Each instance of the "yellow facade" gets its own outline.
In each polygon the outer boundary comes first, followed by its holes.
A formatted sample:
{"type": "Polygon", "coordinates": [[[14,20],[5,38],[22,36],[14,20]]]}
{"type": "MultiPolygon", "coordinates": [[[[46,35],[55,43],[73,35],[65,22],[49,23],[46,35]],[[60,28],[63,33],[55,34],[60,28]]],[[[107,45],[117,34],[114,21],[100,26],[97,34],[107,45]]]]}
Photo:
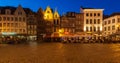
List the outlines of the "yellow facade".
{"type": "Polygon", "coordinates": [[[52,9],[48,6],[44,12],[44,19],[49,21],[53,21],[53,14],[52,9]]]}
{"type": "Polygon", "coordinates": [[[53,11],[48,5],[46,9],[44,12],[44,17],[45,21],[48,21],[49,25],[50,23],[52,27],[50,28],[46,28],[51,31],[52,29],[52,32],[58,32],[60,27],[59,24],[60,26],[60,17],[59,13],[55,10],[55,12],[53,12],[53,11]]]}

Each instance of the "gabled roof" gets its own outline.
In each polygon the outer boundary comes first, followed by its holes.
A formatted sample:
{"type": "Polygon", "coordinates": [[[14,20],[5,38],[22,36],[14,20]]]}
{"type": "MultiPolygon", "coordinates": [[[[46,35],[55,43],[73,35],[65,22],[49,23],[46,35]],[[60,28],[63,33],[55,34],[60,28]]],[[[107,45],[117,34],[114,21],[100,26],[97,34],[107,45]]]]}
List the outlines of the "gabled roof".
{"type": "Polygon", "coordinates": [[[1,14],[5,14],[5,10],[8,9],[12,10],[11,11],[11,14],[15,14],[14,13],[17,8],[16,7],[8,6],[0,6],[0,8],[1,14]]]}
{"type": "Polygon", "coordinates": [[[104,20],[105,19],[109,18],[113,16],[120,15],[120,12],[117,12],[113,13],[111,15],[107,15],[107,17],[105,14],[104,18],[105,16],[104,20]]]}

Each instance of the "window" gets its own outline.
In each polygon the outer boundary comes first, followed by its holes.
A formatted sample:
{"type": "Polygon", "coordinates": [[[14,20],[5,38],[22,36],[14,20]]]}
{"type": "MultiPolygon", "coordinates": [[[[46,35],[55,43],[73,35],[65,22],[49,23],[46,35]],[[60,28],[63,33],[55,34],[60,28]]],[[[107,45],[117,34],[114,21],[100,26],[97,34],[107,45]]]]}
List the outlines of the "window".
{"type": "Polygon", "coordinates": [[[92,31],[92,27],[90,27],[90,31],[92,31]]]}
{"type": "Polygon", "coordinates": [[[94,19],[94,24],[96,24],[96,19],[94,19]]]}
{"type": "Polygon", "coordinates": [[[107,23],[107,21],[105,21],[104,24],[105,26],[107,23]]]}
{"type": "Polygon", "coordinates": [[[115,25],[113,25],[112,28],[112,30],[115,30],[115,25]]]}
{"type": "Polygon", "coordinates": [[[10,14],[10,10],[8,9],[6,9],[6,14],[10,14]]]}
{"type": "Polygon", "coordinates": [[[94,13],[94,16],[96,16],[96,13],[94,13]]]}
{"type": "Polygon", "coordinates": [[[86,12],[86,16],[89,16],[88,12],[87,14],[86,12]]]}
{"type": "Polygon", "coordinates": [[[96,31],[96,27],[94,27],[94,33],[96,31]]]}
{"type": "Polygon", "coordinates": [[[90,13],[91,18],[92,17],[92,13],[90,13]]]}
{"type": "Polygon", "coordinates": [[[54,19],[54,24],[56,24],[56,21],[54,19]]]}
{"type": "Polygon", "coordinates": [[[90,19],[90,24],[92,24],[92,19],[90,19]]]}
{"type": "Polygon", "coordinates": [[[59,24],[59,20],[57,18],[57,26],[59,24]]]}
{"type": "Polygon", "coordinates": [[[106,27],[104,27],[104,31],[106,31],[106,27]]]}
{"type": "Polygon", "coordinates": [[[6,17],[3,17],[3,20],[6,21],[6,17]]]}
{"type": "Polygon", "coordinates": [[[100,19],[98,19],[98,24],[100,24],[100,19]]]}
{"type": "Polygon", "coordinates": [[[86,31],[88,31],[88,27],[86,27],[86,31]]]}
{"type": "Polygon", "coordinates": [[[109,24],[112,22],[109,20],[108,23],[109,24]]]}
{"type": "Polygon", "coordinates": [[[100,16],[100,13],[98,13],[98,16],[100,16]]]}
{"type": "Polygon", "coordinates": [[[110,26],[108,26],[108,31],[110,31],[110,26]]]}
{"type": "Polygon", "coordinates": [[[86,20],[86,24],[89,24],[89,20],[87,18],[86,20]]]}
{"type": "Polygon", "coordinates": [[[115,23],[115,19],[112,19],[112,23],[115,23]]]}
{"type": "Polygon", "coordinates": [[[98,31],[100,31],[100,27],[98,25],[98,31]]]}
{"type": "Polygon", "coordinates": [[[47,13],[50,13],[50,11],[47,11],[47,13]]]}
{"type": "Polygon", "coordinates": [[[120,18],[118,18],[118,23],[120,23],[120,18]]]}

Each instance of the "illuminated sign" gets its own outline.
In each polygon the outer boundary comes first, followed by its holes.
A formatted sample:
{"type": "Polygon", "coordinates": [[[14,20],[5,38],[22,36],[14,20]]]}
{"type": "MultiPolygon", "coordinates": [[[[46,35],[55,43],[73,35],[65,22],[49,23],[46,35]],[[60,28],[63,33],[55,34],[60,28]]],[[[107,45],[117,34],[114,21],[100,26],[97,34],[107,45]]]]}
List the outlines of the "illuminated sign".
{"type": "Polygon", "coordinates": [[[15,35],[17,33],[13,32],[2,32],[2,35],[15,35]]]}

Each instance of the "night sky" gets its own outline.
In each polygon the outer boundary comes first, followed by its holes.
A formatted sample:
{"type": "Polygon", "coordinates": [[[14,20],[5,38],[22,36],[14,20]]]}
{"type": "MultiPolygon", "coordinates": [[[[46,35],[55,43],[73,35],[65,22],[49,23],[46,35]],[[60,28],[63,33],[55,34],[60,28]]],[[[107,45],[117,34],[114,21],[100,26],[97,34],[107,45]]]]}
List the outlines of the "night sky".
{"type": "Polygon", "coordinates": [[[49,4],[50,7],[54,9],[57,8],[58,12],[61,14],[68,12],[66,11],[80,12],[80,8],[81,6],[85,7],[100,8],[105,9],[104,12],[104,14],[110,14],[114,12],[120,12],[120,0],[0,0],[0,6],[13,6],[17,7],[19,4],[23,6],[21,7],[26,7],[31,9],[36,12],[38,9],[38,8],[42,7],[44,10],[49,4]]]}

